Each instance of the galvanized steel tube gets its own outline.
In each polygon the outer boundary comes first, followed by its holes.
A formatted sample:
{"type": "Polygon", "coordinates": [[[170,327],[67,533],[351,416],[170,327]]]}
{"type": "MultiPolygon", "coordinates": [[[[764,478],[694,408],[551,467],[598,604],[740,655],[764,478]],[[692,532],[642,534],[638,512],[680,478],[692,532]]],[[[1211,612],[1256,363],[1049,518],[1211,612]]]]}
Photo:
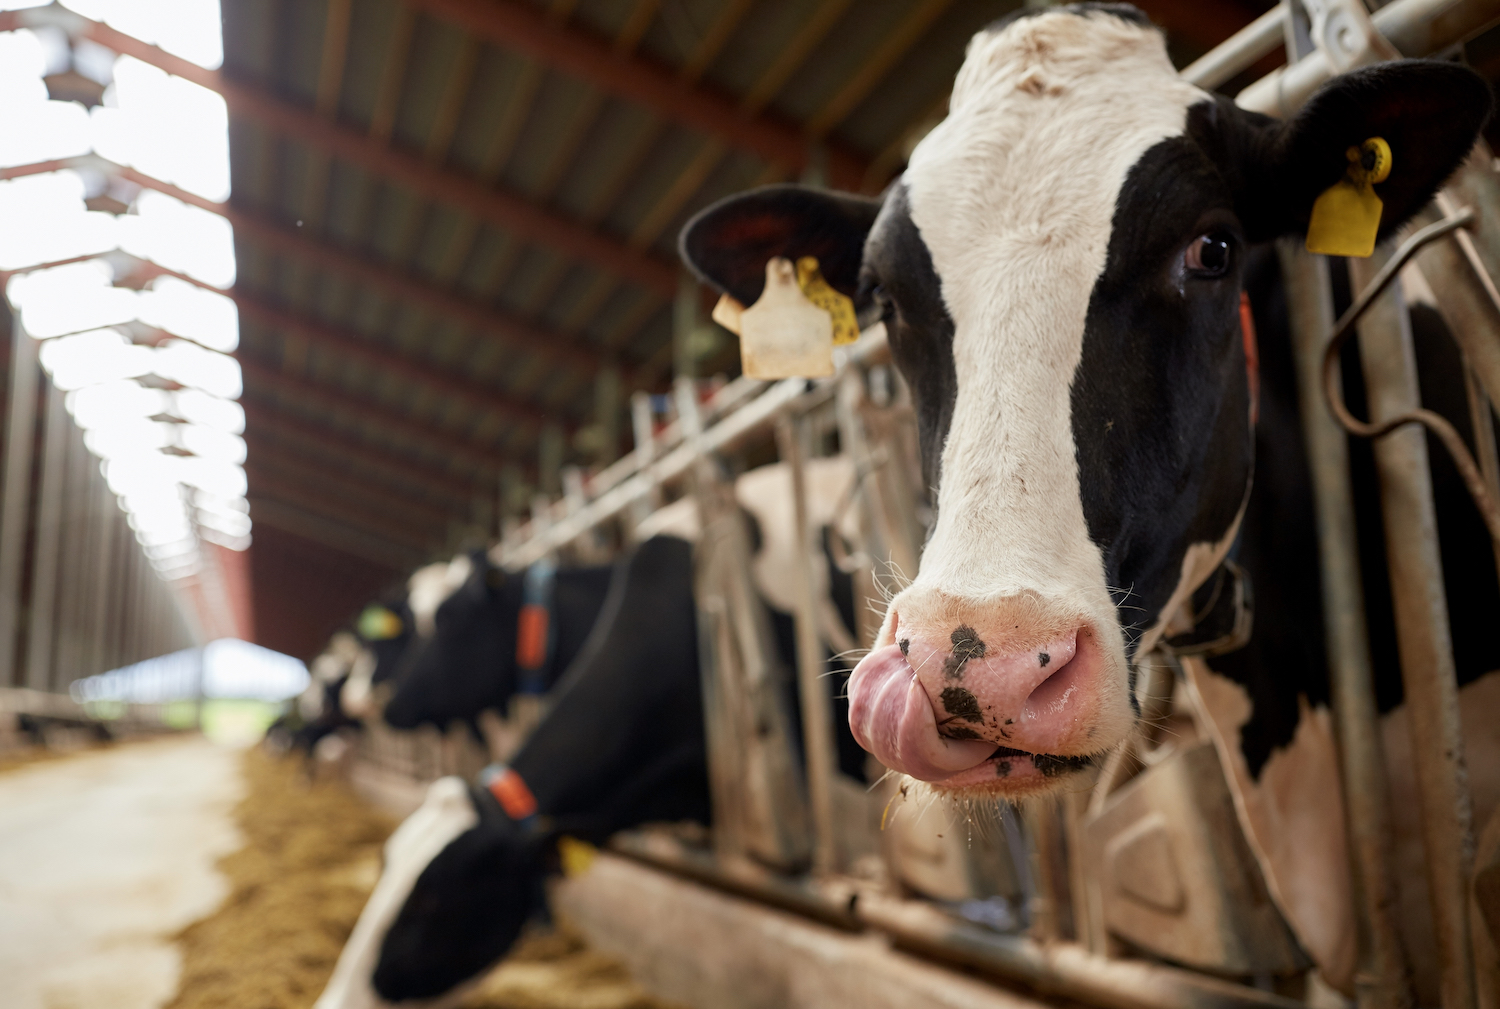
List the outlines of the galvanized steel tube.
{"type": "MultiPolygon", "coordinates": [[[[1425,433],[1412,424],[1375,441],[1374,450],[1379,477],[1399,652],[1410,722],[1432,912],[1439,956],[1442,1009],[1473,1009],[1475,1002],[1472,950],[1469,937],[1468,884],[1472,854],[1470,807],[1458,710],[1457,687],[1425,433]]],[[[1373,304],[1359,325],[1360,348],[1372,420],[1377,421],[1420,406],[1410,324],[1399,286],[1393,286],[1373,304]]],[[[1382,247],[1368,260],[1350,260],[1351,281],[1356,290],[1366,287],[1390,257],[1390,248],[1382,247]]]]}
{"type": "Polygon", "coordinates": [[[1355,990],[1360,1009],[1403,1009],[1411,1004],[1407,974],[1395,918],[1395,896],[1391,878],[1389,802],[1368,642],[1346,437],[1332,417],[1322,396],[1322,359],[1334,318],[1327,259],[1307,253],[1298,239],[1287,239],[1278,244],[1296,363],[1300,412],[1316,511],[1325,642],[1343,782],[1350,859],[1357,911],[1359,956],[1355,990]]]}
{"type": "MultiPolygon", "coordinates": [[[[1372,14],[1375,26],[1405,57],[1427,56],[1473,37],[1500,20],[1500,0],[1397,0],[1372,14]]],[[[1246,109],[1281,118],[1293,114],[1318,87],[1337,74],[1323,51],[1315,50],[1293,64],[1278,69],[1242,91],[1236,99],[1237,104],[1246,109]]]]}

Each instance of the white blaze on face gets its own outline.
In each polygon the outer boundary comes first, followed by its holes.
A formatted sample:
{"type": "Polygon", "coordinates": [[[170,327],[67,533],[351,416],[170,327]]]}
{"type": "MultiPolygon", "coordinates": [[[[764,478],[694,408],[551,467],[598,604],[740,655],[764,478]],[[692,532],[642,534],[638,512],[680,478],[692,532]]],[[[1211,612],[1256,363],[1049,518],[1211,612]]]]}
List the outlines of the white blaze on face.
{"type": "Polygon", "coordinates": [[[384,939],[422,872],[453,840],[477,824],[478,818],[464,782],[456,777],[446,777],[432,783],[422,806],[402,823],[385,844],[383,872],[339,958],[333,975],[313,1009],[376,1009],[390,1005],[374,991],[372,980],[384,939]]]}
{"type": "Polygon", "coordinates": [[[953,323],[957,397],[942,454],[937,522],[912,591],[935,590],[976,602],[1034,592],[1060,609],[1084,615],[1100,630],[1106,650],[1123,659],[1123,640],[1106,583],[1101,551],[1088,537],[1071,421],[1070,385],[1081,358],[1089,296],[1105,265],[1116,202],[1128,172],[1154,144],[1185,131],[1187,109],[1207,96],[1177,78],[1158,32],[1105,14],[1048,13],[1020,20],[1002,32],[975,36],[956,82],[950,115],[915,150],[905,177],[911,214],[928,249],[953,323]]]}
{"type": "Polygon", "coordinates": [[[421,637],[431,637],[435,629],[435,614],[440,605],[462,586],[472,572],[472,559],[466,554],[459,554],[447,563],[437,563],[426,566],[415,572],[408,581],[408,605],[412,612],[415,629],[421,637]]]}

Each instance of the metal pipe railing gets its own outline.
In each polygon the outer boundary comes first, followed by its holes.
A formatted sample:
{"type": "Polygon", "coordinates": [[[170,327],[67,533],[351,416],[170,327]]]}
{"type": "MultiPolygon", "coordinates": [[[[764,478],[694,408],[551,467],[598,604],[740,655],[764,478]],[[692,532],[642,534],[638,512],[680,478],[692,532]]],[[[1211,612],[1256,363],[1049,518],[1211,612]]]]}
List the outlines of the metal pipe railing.
{"type": "Polygon", "coordinates": [[[1250,24],[1181,71],[1181,76],[1189,82],[1207,90],[1212,90],[1241,73],[1283,44],[1285,20],[1285,6],[1278,4],[1257,18],[1250,24]]]}
{"type": "Polygon", "coordinates": [[[1345,804],[1351,872],[1356,908],[1358,955],[1356,993],[1359,1009],[1404,1009],[1410,1002],[1406,968],[1395,917],[1395,896],[1391,873],[1391,826],[1386,775],[1369,648],[1346,436],[1324,404],[1322,374],[1325,341],[1335,322],[1327,259],[1306,252],[1298,239],[1287,239],[1278,245],[1297,372],[1299,409],[1316,513],[1325,642],[1345,804]]]}
{"type": "MultiPolygon", "coordinates": [[[[1500,21],[1500,0],[1396,0],[1372,14],[1375,27],[1405,57],[1424,57],[1468,40],[1500,21]]],[[[1317,88],[1337,74],[1337,68],[1322,50],[1315,50],[1304,58],[1278,69],[1243,90],[1235,100],[1243,108],[1284,119],[1297,110],[1317,88]]]]}
{"type": "MultiPolygon", "coordinates": [[[[1409,711],[1430,899],[1439,959],[1442,1009],[1473,1009],[1476,1001],[1469,931],[1468,888],[1472,854],[1469,799],[1458,708],[1457,684],[1439,548],[1426,440],[1420,428],[1406,425],[1374,443],[1406,707],[1409,711]]],[[[1394,286],[1373,303],[1359,325],[1360,351],[1372,417],[1389,417],[1420,408],[1410,323],[1399,288],[1394,286]]],[[[1352,284],[1361,291],[1372,283],[1392,256],[1386,247],[1367,260],[1349,260],[1352,284]]]]}

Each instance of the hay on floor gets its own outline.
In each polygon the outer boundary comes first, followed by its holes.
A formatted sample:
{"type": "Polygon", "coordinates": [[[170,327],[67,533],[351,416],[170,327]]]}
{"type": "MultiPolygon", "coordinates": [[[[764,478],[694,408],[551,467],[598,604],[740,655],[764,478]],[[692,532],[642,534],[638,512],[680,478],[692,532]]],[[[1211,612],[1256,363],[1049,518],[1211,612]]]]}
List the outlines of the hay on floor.
{"type": "MultiPolygon", "coordinates": [[[[397,823],[362,800],[341,779],[309,780],[299,759],[274,757],[253,749],[244,756],[246,795],[234,813],[247,845],[219,863],[232,890],[219,910],[180,933],[184,969],[178,995],[167,1009],[309,1009],[321,992],[377,878],[381,845],[397,823]]],[[[589,949],[565,930],[534,930],[462,1003],[463,1009],[666,1009],[636,985],[621,965],[589,949]]]]}

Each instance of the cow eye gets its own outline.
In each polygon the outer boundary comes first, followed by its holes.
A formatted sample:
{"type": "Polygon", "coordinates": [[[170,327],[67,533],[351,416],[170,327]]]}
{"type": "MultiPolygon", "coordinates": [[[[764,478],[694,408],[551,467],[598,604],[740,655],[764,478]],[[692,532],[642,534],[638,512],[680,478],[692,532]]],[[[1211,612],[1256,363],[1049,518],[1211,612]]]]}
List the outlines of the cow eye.
{"type": "Polygon", "coordinates": [[[1228,271],[1232,261],[1233,239],[1227,232],[1216,231],[1199,236],[1189,243],[1184,255],[1184,266],[1191,272],[1202,277],[1220,277],[1228,271]]]}
{"type": "Polygon", "coordinates": [[[870,298],[877,309],[881,320],[889,320],[894,313],[894,304],[891,298],[882,285],[877,284],[870,290],[870,298]]]}

